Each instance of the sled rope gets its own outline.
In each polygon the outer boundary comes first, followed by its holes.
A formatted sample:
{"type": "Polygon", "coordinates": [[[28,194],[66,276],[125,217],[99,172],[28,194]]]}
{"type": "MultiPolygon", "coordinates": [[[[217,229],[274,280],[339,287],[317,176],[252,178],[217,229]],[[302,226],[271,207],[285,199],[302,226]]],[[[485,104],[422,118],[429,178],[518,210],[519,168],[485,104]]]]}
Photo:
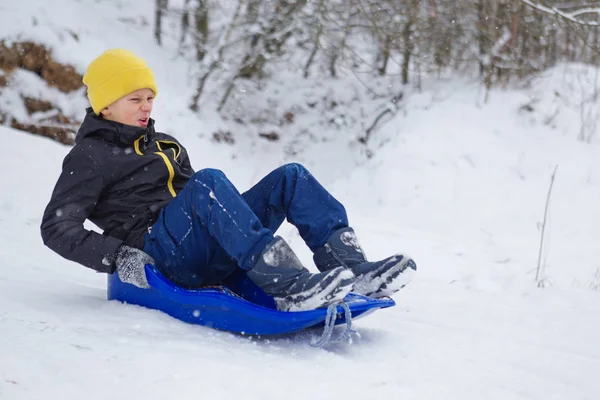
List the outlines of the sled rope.
{"type": "Polygon", "coordinates": [[[352,334],[359,334],[352,327],[352,315],[349,306],[343,302],[337,302],[328,306],[325,322],[325,327],[322,335],[320,339],[316,341],[313,341],[309,344],[314,347],[322,348],[329,343],[337,343],[345,340],[348,344],[352,344],[352,334]],[[340,306],[343,308],[346,322],[346,328],[339,336],[334,339],[331,339],[337,316],[337,307],[340,306]]]}

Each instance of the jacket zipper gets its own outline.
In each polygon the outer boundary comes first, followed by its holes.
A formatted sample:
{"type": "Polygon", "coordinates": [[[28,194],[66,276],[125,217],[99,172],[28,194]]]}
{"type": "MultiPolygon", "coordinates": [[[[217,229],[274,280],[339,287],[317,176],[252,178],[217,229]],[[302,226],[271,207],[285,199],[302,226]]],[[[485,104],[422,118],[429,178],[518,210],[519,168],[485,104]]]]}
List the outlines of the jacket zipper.
{"type": "MultiPolygon", "coordinates": [[[[170,194],[174,197],[176,197],[176,193],[173,186],[173,182],[175,174],[174,168],[166,154],[160,151],[153,153],[161,156],[168,170],[169,174],[167,185],[170,194]]],[[[139,141],[143,138],[140,136],[134,143],[134,150],[138,155],[143,156],[144,154],[140,151],[139,146],[139,141]]],[[[147,148],[148,139],[147,134],[143,135],[144,142],[143,149],[146,150],[147,148]]]]}

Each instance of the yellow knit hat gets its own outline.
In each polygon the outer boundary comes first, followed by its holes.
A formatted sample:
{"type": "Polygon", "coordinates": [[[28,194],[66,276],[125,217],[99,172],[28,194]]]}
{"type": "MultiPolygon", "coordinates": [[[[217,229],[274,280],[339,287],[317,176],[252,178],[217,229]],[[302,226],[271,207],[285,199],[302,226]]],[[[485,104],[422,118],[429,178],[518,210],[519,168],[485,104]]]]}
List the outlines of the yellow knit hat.
{"type": "Polygon", "coordinates": [[[158,93],[154,75],[143,59],[137,56],[133,52],[123,49],[109,49],[102,54],[90,63],[83,78],[83,83],[87,86],[88,92],[88,98],[96,115],[99,115],[101,110],[120,98],[136,90],[144,88],[148,88],[152,90],[156,96],[158,93]]]}

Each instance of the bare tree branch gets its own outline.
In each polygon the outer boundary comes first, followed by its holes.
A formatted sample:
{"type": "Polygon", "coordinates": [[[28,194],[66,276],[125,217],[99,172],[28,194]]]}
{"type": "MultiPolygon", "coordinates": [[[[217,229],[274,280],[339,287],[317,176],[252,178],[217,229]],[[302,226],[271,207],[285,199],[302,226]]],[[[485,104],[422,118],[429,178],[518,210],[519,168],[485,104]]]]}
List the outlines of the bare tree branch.
{"type": "MultiPolygon", "coordinates": [[[[545,6],[545,5],[528,0],[520,0],[529,6],[546,13],[558,16],[567,20],[581,25],[592,26],[600,26],[600,21],[588,21],[576,17],[586,14],[596,14],[600,16],[600,6],[587,7],[581,8],[571,11],[566,11],[559,8],[555,6],[553,7],[545,6]]],[[[570,5],[568,8],[572,8],[574,6],[570,5]]]]}

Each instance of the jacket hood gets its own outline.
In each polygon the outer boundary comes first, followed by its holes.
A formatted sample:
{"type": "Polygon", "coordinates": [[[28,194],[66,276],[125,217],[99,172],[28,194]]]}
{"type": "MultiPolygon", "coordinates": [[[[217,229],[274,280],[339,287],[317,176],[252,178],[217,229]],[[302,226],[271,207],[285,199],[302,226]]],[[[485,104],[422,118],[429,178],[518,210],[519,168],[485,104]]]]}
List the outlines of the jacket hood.
{"type": "Polygon", "coordinates": [[[138,138],[143,135],[151,135],[155,132],[154,127],[154,120],[150,118],[148,122],[148,126],[144,128],[140,127],[131,126],[116,122],[103,119],[103,118],[94,114],[92,107],[86,109],[86,115],[83,122],[78,131],[74,143],[78,143],[86,137],[92,136],[101,137],[108,141],[130,145],[138,138]]]}

